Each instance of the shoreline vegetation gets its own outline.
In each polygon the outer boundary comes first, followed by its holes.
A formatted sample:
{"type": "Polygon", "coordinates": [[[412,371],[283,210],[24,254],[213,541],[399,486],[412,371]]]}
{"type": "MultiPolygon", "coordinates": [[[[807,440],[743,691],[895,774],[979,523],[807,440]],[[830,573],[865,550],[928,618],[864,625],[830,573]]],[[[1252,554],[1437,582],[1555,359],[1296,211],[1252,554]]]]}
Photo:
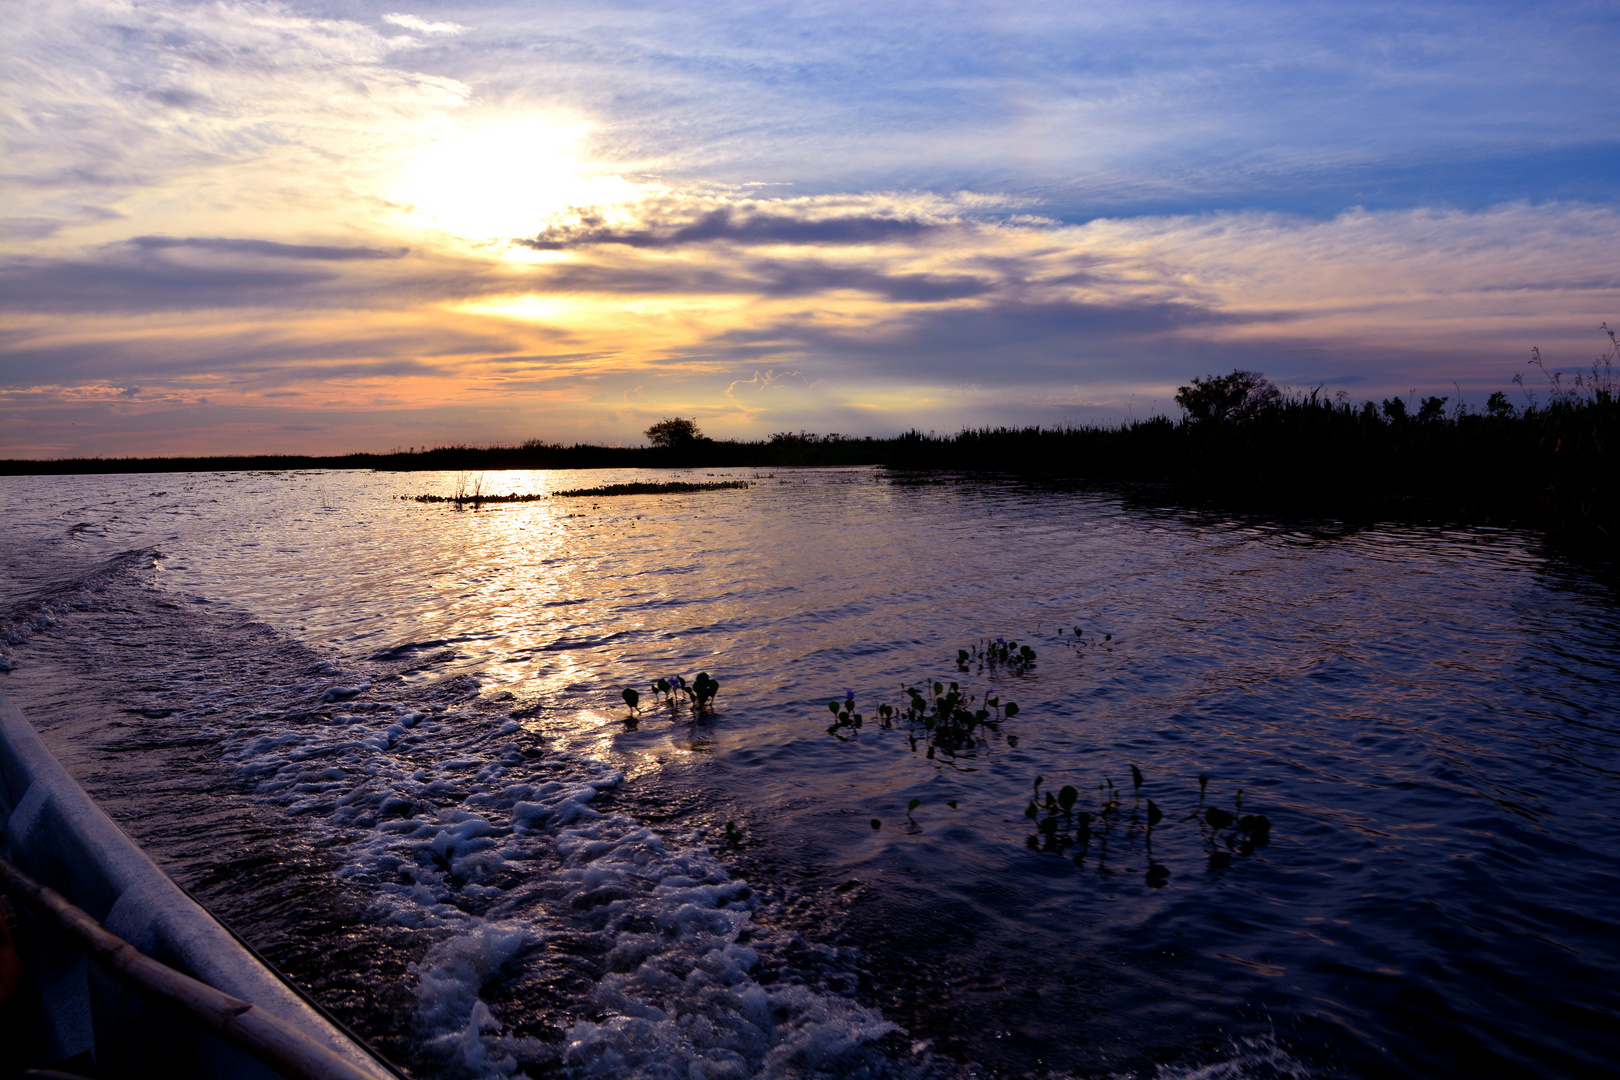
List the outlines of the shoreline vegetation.
{"type": "MultiPolygon", "coordinates": [[[[1482,412],[1440,397],[1353,402],[1342,392],[1285,395],[1258,373],[1242,371],[1196,379],[1175,396],[1185,415],[1179,421],[1160,416],[1115,426],[987,427],[947,435],[910,431],[890,438],[783,432],[755,442],[703,438],[693,420],[670,418],[648,429],[649,447],[562,445],[533,439],[518,446],[442,446],[420,451],[319,456],[281,455],[0,461],[0,475],[321,469],[470,472],[514,469],[884,467],[902,481],[931,483],[946,474],[985,473],[1085,484],[1159,486],[1176,498],[1240,511],[1365,519],[1420,519],[1530,525],[1562,541],[1615,549],[1620,536],[1620,461],[1616,460],[1620,397],[1614,369],[1618,346],[1568,382],[1531,351],[1544,383],[1537,392],[1516,375],[1522,406],[1495,392],[1482,412]]],[[[577,491],[591,495],[687,490],[676,483],[577,491]]]]}

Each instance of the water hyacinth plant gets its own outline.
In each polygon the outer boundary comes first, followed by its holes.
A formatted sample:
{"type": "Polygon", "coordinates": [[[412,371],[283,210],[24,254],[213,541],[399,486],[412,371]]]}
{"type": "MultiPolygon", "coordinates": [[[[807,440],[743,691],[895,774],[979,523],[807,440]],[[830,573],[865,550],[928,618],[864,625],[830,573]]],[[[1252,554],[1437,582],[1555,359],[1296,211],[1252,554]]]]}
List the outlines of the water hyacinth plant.
{"type": "MultiPolygon", "coordinates": [[[[934,681],[922,689],[909,685],[903,686],[907,704],[898,708],[887,703],[879,704],[875,711],[879,727],[887,730],[905,724],[912,750],[924,746],[929,760],[941,755],[953,758],[987,745],[985,732],[999,733],[1001,721],[1017,716],[1019,708],[1015,702],[1001,702],[997,696],[978,697],[964,692],[959,684],[934,681]]],[[[827,731],[842,740],[853,737],[864,724],[864,715],[856,711],[853,692],[847,692],[844,701],[829,700],[828,707],[834,718],[827,731]]],[[[1016,746],[1015,736],[1007,735],[1009,745],[1016,746]]]]}
{"type": "MultiPolygon", "coordinates": [[[[1209,803],[1207,775],[1200,775],[1197,802],[1182,816],[1169,816],[1156,800],[1143,794],[1149,782],[1139,765],[1127,765],[1131,784],[1129,799],[1109,776],[1096,785],[1096,802],[1082,808],[1081,788],[1071,784],[1043,790],[1045,776],[1037,776],[1023,816],[1035,829],[1025,840],[1029,850],[1069,857],[1077,867],[1093,866],[1098,873],[1110,874],[1110,852],[1145,858],[1144,881],[1152,888],[1166,886],[1172,872],[1153,855],[1154,832],[1173,824],[1195,824],[1207,849],[1209,870],[1218,871],[1230,866],[1234,854],[1247,857],[1269,842],[1272,825],[1264,814],[1243,813],[1243,790],[1236,791],[1232,810],[1209,803]]],[[[954,764],[956,759],[988,748],[990,735],[1002,735],[1009,748],[1018,746],[1016,733],[1002,733],[1001,724],[1020,714],[1018,704],[987,693],[982,698],[966,691],[958,682],[931,681],[919,685],[903,684],[904,705],[878,704],[873,711],[877,730],[903,729],[913,751],[924,746],[927,757],[969,774],[975,770],[954,764]]],[[[957,652],[957,669],[1016,676],[1032,674],[1037,658],[1034,649],[999,637],[957,652]]],[[[833,719],[827,731],[843,741],[853,741],[864,728],[866,716],[858,710],[854,690],[846,690],[844,697],[826,702],[833,719]]],[[[1113,634],[1090,637],[1077,625],[1072,641],[1060,630],[1070,648],[1107,648],[1113,634]]],[[[923,801],[914,797],[905,804],[905,834],[923,831],[915,816],[923,801]]],[[[950,798],[945,805],[955,810],[959,801],[950,798]]],[[[873,830],[881,828],[881,820],[873,818],[873,830]]]]}
{"type": "MultiPolygon", "coordinates": [[[[673,718],[684,706],[693,718],[713,713],[713,701],[720,688],[720,682],[705,671],[697,674],[690,683],[681,675],[661,677],[649,684],[656,703],[667,710],[673,718]]],[[[640,692],[631,686],[621,690],[621,697],[629,708],[630,713],[625,722],[633,727],[639,713],[640,692]]]]}
{"type": "MultiPolygon", "coordinates": [[[[1120,791],[1109,777],[1097,785],[1099,801],[1095,810],[1076,810],[1080,794],[1074,786],[1064,785],[1055,796],[1049,789],[1042,797],[1043,776],[1035,777],[1034,794],[1023,815],[1034,824],[1036,830],[1025,843],[1032,850],[1072,856],[1075,866],[1084,867],[1094,843],[1097,849],[1096,870],[1107,874],[1111,843],[1128,845],[1125,851],[1146,857],[1145,883],[1159,888],[1168,882],[1170,870],[1153,856],[1153,833],[1169,820],[1153,798],[1142,799],[1142,789],[1146,782],[1139,767],[1131,763],[1132,806],[1126,813],[1120,791]]],[[[1269,842],[1272,825],[1265,815],[1242,814],[1243,790],[1235,794],[1236,813],[1207,804],[1208,775],[1200,774],[1198,803],[1179,821],[1196,824],[1207,847],[1209,870],[1220,870],[1230,866],[1233,853],[1247,857],[1269,842]]]]}
{"type": "Polygon", "coordinates": [[[966,673],[975,662],[979,674],[1002,672],[1015,675],[1027,674],[1036,667],[1037,653],[1032,647],[999,637],[993,641],[985,639],[957,653],[957,670],[966,673]]]}

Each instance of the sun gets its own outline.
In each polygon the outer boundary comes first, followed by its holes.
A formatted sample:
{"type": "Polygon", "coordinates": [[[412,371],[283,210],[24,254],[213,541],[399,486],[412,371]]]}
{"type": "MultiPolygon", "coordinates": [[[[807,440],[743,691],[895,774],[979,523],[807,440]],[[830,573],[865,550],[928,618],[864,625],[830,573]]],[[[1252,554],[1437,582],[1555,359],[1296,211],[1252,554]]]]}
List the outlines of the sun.
{"type": "Polygon", "coordinates": [[[586,123],[562,124],[523,117],[469,128],[448,135],[424,147],[408,165],[395,193],[416,218],[467,239],[488,240],[535,235],[553,218],[574,208],[601,207],[631,201],[640,193],[636,184],[580,160],[579,145],[591,126],[586,123]]]}

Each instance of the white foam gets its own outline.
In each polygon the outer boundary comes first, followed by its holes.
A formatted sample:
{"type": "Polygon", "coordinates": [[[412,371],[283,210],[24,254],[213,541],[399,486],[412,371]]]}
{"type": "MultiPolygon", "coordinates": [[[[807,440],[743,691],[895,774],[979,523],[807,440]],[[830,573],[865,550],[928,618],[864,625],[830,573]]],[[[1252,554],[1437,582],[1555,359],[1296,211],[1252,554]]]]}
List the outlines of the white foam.
{"type": "MultiPolygon", "coordinates": [[[[872,1042],[897,1029],[872,1010],[804,985],[760,985],[755,944],[770,936],[751,920],[755,900],[747,884],[730,878],[699,836],[667,837],[622,814],[593,806],[622,776],[602,763],[557,752],[531,759],[510,738],[522,725],[450,711],[428,713],[380,704],[282,730],[226,732],[227,751],[260,796],[307,817],[317,838],[344,862],[340,874],[375,898],[378,917],[440,938],[416,969],[417,1012],[426,1047],[450,1076],[504,1077],[557,1050],[513,1034],[479,993],[490,980],[551,962],[544,946],[546,921],[585,920],[603,939],[607,969],[587,1003],[596,1017],[572,1024],[562,1050],[562,1065],[571,1075],[634,1078],[806,1077],[891,1072],[872,1042]]],[[[357,685],[333,666],[321,674],[357,685]]]]}
{"type": "Polygon", "coordinates": [[[1313,1075],[1309,1068],[1292,1057],[1276,1040],[1273,1034],[1255,1036],[1232,1041],[1230,1056],[1211,1063],[1188,1065],[1161,1065],[1156,1068],[1154,1080],[1268,1080],[1279,1077],[1302,1079],[1313,1075]]]}
{"type": "Polygon", "coordinates": [[[411,966],[417,977],[417,1010],[419,1022],[431,1033],[426,1047],[463,1076],[510,1076],[518,1065],[512,1050],[530,1049],[509,1039],[492,1042],[489,1036],[500,1033],[502,1025],[479,995],[481,987],[534,940],[531,932],[520,924],[485,924],[435,945],[420,964],[411,966]]]}

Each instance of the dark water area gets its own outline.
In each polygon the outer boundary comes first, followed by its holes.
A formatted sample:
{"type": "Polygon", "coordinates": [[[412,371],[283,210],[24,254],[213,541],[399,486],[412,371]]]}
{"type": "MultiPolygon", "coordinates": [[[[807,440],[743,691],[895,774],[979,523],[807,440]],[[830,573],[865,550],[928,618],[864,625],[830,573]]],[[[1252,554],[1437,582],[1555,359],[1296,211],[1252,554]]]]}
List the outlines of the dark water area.
{"type": "MultiPolygon", "coordinates": [[[[1,683],[85,786],[172,874],[337,1014],[419,1076],[1537,1076],[1610,1076],[1620,1055],[1620,579],[1611,565],[1569,562],[1527,532],[1236,519],[1012,483],[894,484],[877,470],[696,470],[675,479],[750,481],[749,490],[530,502],[464,513],[398,496],[449,492],[453,476],[299,472],[2,479],[1,683]],[[957,744],[877,711],[935,683],[1019,706],[957,744]],[[657,704],[652,681],[705,670],[722,684],[711,714],[657,704]],[[1028,668],[957,656],[1000,639],[1036,650],[1028,668]],[[828,702],[849,695],[865,722],[831,732],[828,702]],[[635,723],[619,694],[626,685],[643,693],[635,723]],[[1068,785],[1070,810],[1043,807],[1068,785]]],[[[496,489],[538,493],[647,478],[630,471],[492,473],[496,489]]]]}

